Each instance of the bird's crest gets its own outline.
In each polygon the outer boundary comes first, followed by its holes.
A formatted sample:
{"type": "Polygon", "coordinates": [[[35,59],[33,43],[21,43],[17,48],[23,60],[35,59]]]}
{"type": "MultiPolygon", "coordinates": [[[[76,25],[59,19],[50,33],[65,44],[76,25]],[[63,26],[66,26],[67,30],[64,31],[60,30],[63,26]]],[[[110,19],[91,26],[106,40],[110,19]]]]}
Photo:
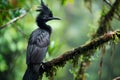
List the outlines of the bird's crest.
{"type": "Polygon", "coordinates": [[[40,5],[36,11],[38,11],[44,14],[48,14],[52,12],[51,11],[47,6],[47,5],[44,4],[43,0],[41,0],[41,7],[40,5]]]}

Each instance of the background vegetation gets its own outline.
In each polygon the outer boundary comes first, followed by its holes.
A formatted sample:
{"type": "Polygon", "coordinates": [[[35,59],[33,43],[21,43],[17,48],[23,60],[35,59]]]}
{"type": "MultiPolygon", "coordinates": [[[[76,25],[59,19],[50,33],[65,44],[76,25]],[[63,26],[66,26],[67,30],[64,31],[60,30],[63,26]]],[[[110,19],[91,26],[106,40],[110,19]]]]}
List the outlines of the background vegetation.
{"type": "MultiPolygon", "coordinates": [[[[90,40],[92,36],[96,31],[99,25],[100,17],[106,13],[108,12],[111,7],[102,0],[44,0],[48,5],[52,11],[54,15],[55,16],[61,18],[61,21],[51,21],[46,24],[49,24],[53,29],[51,41],[51,44],[50,44],[48,53],[47,53],[45,61],[51,60],[52,59],[60,55],[64,52],[70,50],[83,44],[90,40]]],[[[38,13],[35,11],[40,4],[40,0],[0,0],[0,26],[4,25],[5,24],[9,21],[19,16],[24,13],[27,13],[24,17],[15,22],[0,30],[0,80],[21,80],[26,69],[26,49],[29,36],[33,30],[37,28],[37,26],[35,22],[36,17],[38,13]]],[[[116,45],[109,46],[111,45],[106,45],[104,57],[103,61],[102,74],[102,80],[111,80],[116,77],[120,75],[120,57],[119,59],[120,53],[120,45],[118,41],[116,45]]],[[[100,67],[101,53],[103,53],[104,52],[98,49],[97,50],[94,55],[90,58],[91,63],[89,67],[86,70],[86,80],[98,80],[99,77],[98,72],[100,67]]],[[[58,69],[57,74],[55,77],[55,80],[73,80],[76,72],[77,68],[73,68],[73,65],[69,61],[66,66],[58,69]]],[[[112,29],[115,30],[119,29],[120,21],[116,15],[111,22],[112,29]]],[[[112,4],[116,1],[114,0],[107,0],[112,4]]],[[[44,75],[43,79],[44,78],[43,80],[47,80],[47,79],[44,75]]]]}

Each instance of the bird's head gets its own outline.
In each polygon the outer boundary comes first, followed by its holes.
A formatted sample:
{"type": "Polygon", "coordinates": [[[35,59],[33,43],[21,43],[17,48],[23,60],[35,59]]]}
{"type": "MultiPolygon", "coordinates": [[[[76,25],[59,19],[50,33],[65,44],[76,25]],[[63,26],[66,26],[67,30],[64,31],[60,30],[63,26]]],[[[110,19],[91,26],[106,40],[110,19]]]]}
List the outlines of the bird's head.
{"type": "Polygon", "coordinates": [[[37,22],[41,21],[46,22],[50,20],[61,20],[58,18],[53,17],[52,11],[44,4],[43,0],[41,0],[41,7],[37,7],[39,8],[35,11],[41,12],[40,13],[38,16],[36,20],[37,20],[37,22]]]}

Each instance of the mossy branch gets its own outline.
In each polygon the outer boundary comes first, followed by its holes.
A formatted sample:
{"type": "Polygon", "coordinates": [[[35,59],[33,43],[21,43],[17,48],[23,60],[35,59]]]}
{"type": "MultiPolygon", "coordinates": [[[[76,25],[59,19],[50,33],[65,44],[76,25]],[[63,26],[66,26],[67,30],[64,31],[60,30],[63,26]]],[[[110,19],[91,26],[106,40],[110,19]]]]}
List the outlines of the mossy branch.
{"type": "Polygon", "coordinates": [[[96,49],[102,45],[112,40],[115,40],[116,36],[119,38],[120,38],[120,29],[119,31],[115,31],[107,33],[97,38],[96,38],[93,40],[85,44],[80,46],[81,47],[78,47],[73,50],[68,51],[63,54],[60,56],[49,61],[44,63],[45,65],[45,67],[44,72],[48,72],[54,67],[63,67],[67,61],[72,60],[70,59],[74,59],[72,58],[76,56],[86,55],[90,55],[92,53],[86,53],[89,51],[96,49]]]}

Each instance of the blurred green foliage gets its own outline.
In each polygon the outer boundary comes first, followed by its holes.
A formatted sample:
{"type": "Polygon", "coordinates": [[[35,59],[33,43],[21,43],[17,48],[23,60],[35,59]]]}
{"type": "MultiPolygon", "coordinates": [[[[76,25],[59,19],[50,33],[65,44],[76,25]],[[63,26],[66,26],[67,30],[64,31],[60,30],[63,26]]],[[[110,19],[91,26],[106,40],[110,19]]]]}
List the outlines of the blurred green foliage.
{"type": "MultiPolygon", "coordinates": [[[[7,27],[1,30],[0,31],[0,80],[21,80],[24,73],[26,69],[26,49],[29,36],[33,30],[37,28],[37,26],[35,22],[35,19],[38,13],[35,11],[37,7],[40,3],[40,0],[0,0],[0,26],[5,24],[9,21],[13,19],[18,16],[24,12],[27,12],[28,9],[29,11],[25,17],[21,19],[16,22],[11,24],[7,27]]],[[[51,21],[46,24],[48,24],[52,26],[53,30],[51,41],[45,61],[51,60],[52,59],[60,55],[66,51],[79,46],[83,44],[88,40],[89,40],[92,34],[96,31],[98,24],[99,19],[102,14],[102,10],[105,6],[108,10],[110,8],[101,1],[103,0],[89,0],[91,1],[85,0],[87,2],[85,5],[84,0],[51,0],[54,1],[48,0],[44,0],[52,10],[54,15],[62,19],[60,20],[62,21],[51,21]]],[[[120,54],[119,53],[119,49],[120,45],[117,45],[115,49],[113,50],[115,54],[113,59],[112,61],[114,62],[110,62],[110,54],[111,48],[108,44],[107,48],[107,52],[103,66],[103,74],[102,79],[105,80],[110,80],[119,75],[120,75],[120,70],[119,65],[120,67],[119,58],[120,54]]],[[[91,59],[93,62],[90,67],[86,70],[88,80],[98,80],[98,69],[99,67],[100,53],[99,49],[91,59]]],[[[73,80],[73,75],[71,74],[75,71],[71,71],[72,65],[70,62],[63,68],[60,68],[57,72],[58,75],[55,76],[55,80],[73,80]]],[[[118,25],[120,25],[120,22],[115,19],[112,21],[112,25],[114,29],[119,29],[118,25]]],[[[43,76],[43,80],[47,80],[47,78],[43,76]]]]}

